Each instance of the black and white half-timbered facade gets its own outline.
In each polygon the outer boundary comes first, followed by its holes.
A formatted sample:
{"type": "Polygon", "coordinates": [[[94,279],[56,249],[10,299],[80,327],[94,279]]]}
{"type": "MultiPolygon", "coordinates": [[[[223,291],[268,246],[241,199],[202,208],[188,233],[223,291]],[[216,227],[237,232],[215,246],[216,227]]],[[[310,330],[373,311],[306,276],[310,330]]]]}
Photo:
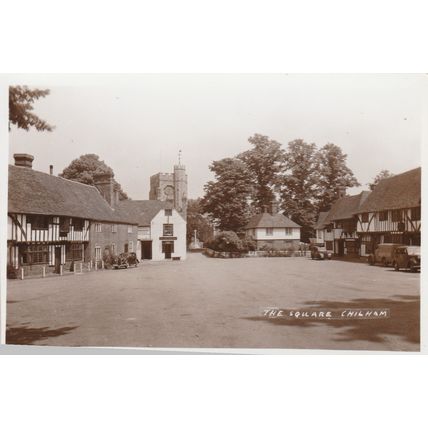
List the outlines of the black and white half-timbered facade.
{"type": "Polygon", "coordinates": [[[373,253],[379,243],[394,243],[417,246],[421,245],[421,167],[381,180],[371,192],[364,191],[357,195],[340,197],[333,205],[329,211],[320,213],[315,229],[316,233],[316,242],[325,243],[327,249],[340,256],[345,255],[366,256],[373,253]]]}
{"type": "Polygon", "coordinates": [[[421,246],[421,167],[381,180],[369,195],[356,214],[357,220],[357,232],[361,240],[361,256],[369,255],[379,243],[397,243],[405,245],[421,246]]]}
{"type": "Polygon", "coordinates": [[[48,272],[59,273],[61,269],[65,269],[75,262],[99,262],[107,246],[115,249],[119,253],[137,245],[137,224],[131,219],[119,217],[109,202],[113,201],[113,196],[108,202],[104,194],[105,188],[98,189],[94,186],[86,185],[32,169],[33,156],[24,154],[15,155],[15,165],[9,165],[8,228],[8,264],[14,268],[24,268],[27,274],[38,274],[43,267],[48,272]]]}

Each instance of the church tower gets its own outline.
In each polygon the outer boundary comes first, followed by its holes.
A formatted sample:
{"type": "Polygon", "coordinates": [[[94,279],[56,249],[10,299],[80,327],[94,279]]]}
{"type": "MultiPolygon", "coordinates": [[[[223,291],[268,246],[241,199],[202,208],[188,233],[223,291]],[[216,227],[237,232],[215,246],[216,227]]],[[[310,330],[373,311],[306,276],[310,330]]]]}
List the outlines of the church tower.
{"type": "Polygon", "coordinates": [[[179,153],[179,162],[174,167],[173,173],[159,173],[150,177],[150,188],[149,199],[152,200],[168,201],[172,203],[174,208],[185,218],[187,214],[187,176],[185,166],[181,164],[181,150],[179,153]]]}

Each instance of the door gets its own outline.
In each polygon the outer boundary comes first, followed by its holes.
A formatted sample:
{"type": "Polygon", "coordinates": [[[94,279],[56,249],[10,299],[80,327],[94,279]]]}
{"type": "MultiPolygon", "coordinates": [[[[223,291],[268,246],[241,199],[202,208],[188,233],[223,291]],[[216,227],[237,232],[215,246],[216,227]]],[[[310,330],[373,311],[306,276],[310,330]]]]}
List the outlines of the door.
{"type": "Polygon", "coordinates": [[[344,242],[341,238],[339,241],[338,239],[338,254],[339,256],[343,256],[344,254],[344,242]]]}
{"type": "Polygon", "coordinates": [[[55,273],[60,274],[61,258],[61,247],[55,247],[55,265],[54,269],[55,273]]]}
{"type": "Polygon", "coordinates": [[[163,251],[165,255],[165,259],[171,259],[171,255],[173,251],[172,246],[173,244],[170,242],[163,242],[163,251]]]}
{"type": "Polygon", "coordinates": [[[152,259],[152,241],[141,241],[141,259],[148,259],[148,260],[152,259]]]}
{"type": "Polygon", "coordinates": [[[128,243],[125,243],[124,246],[124,252],[127,253],[128,251],[128,243]]]}

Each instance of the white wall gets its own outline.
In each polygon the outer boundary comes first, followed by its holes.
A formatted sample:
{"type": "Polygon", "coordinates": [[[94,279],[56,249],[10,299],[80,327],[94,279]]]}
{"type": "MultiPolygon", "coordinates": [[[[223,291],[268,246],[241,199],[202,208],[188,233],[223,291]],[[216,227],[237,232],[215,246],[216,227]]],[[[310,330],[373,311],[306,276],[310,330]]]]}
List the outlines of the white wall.
{"type": "Polygon", "coordinates": [[[152,260],[164,260],[165,256],[162,252],[162,242],[159,238],[163,236],[163,224],[173,224],[173,236],[177,238],[174,242],[174,252],[172,253],[172,257],[180,257],[183,261],[186,257],[186,222],[182,216],[174,209],[172,211],[172,216],[165,216],[165,210],[161,209],[158,213],[152,220],[151,223],[152,255],[152,260]]]}
{"type": "Polygon", "coordinates": [[[257,228],[255,231],[255,239],[258,240],[277,240],[275,239],[282,240],[286,239],[295,240],[300,240],[300,228],[291,228],[291,234],[286,234],[286,228],[273,228],[273,235],[266,235],[266,228],[257,228]]]}

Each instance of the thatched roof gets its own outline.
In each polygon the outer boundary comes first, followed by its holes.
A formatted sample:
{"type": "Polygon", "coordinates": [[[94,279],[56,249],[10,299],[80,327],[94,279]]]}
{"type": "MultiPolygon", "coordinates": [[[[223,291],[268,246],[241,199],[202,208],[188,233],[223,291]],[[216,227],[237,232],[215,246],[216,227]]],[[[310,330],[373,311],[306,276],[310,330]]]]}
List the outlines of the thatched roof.
{"type": "Polygon", "coordinates": [[[272,215],[269,213],[263,213],[255,215],[251,218],[245,228],[245,229],[264,228],[300,228],[301,226],[297,224],[281,213],[279,213],[272,215]]]}
{"type": "Polygon", "coordinates": [[[359,209],[358,212],[375,212],[384,210],[406,208],[416,207],[421,205],[421,167],[390,177],[383,179],[376,185],[374,189],[359,209]]]}
{"type": "Polygon", "coordinates": [[[119,215],[110,206],[95,187],[34,170],[32,168],[9,165],[8,213],[34,214],[75,217],[100,221],[131,224],[137,223],[127,216],[119,215]]]}

